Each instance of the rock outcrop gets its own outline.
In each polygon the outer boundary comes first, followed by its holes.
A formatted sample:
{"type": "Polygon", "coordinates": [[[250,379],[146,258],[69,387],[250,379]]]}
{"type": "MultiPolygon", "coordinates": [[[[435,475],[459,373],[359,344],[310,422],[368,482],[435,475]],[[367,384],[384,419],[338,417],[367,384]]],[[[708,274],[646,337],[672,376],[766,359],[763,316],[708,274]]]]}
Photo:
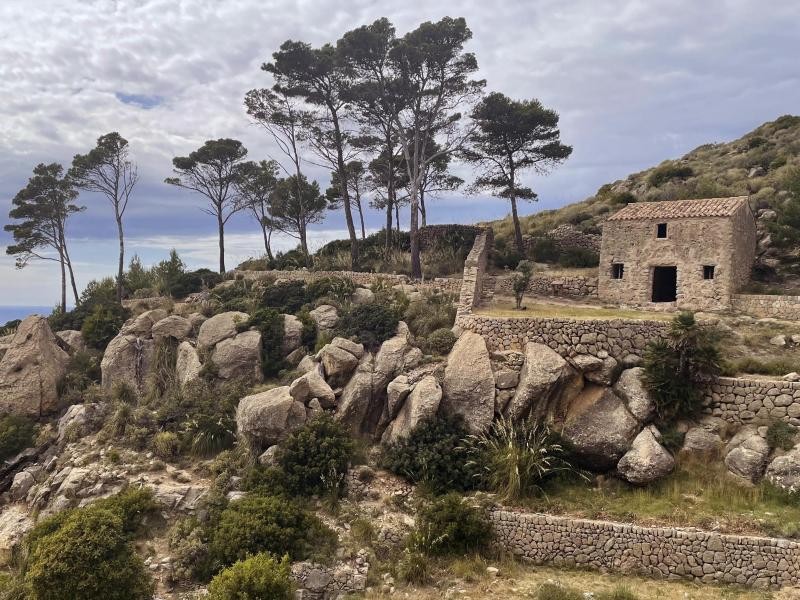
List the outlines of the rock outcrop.
{"type": "Polygon", "coordinates": [[[218,314],[210,318],[203,322],[199,329],[197,341],[197,347],[201,351],[212,347],[224,340],[233,337],[237,334],[237,325],[246,321],[249,319],[249,314],[236,311],[231,311],[218,314]]]}
{"type": "Polygon", "coordinates": [[[295,430],[304,424],[307,418],[305,405],[293,399],[289,391],[289,386],[283,386],[243,398],[238,405],[236,413],[237,432],[244,441],[259,454],[271,446],[278,444],[284,440],[295,430]]]}
{"type": "Polygon", "coordinates": [[[495,384],[488,350],[483,337],[468,330],[460,336],[449,355],[444,377],[443,387],[442,410],[445,414],[457,414],[463,417],[466,425],[471,432],[483,432],[491,426],[495,411],[495,384]]]}
{"type": "Polygon", "coordinates": [[[660,434],[651,426],[642,430],[634,439],[629,450],[623,455],[617,466],[618,472],[628,481],[633,484],[642,485],[653,482],[669,474],[675,466],[675,461],[673,457],[659,442],[660,434]]]}
{"type": "Polygon", "coordinates": [[[162,340],[173,339],[180,343],[191,336],[193,329],[192,323],[189,319],[176,315],[171,315],[155,323],[151,330],[151,335],[156,342],[162,340]]]}
{"type": "Polygon", "coordinates": [[[176,375],[178,382],[181,386],[185,386],[190,382],[199,379],[202,366],[199,356],[194,346],[189,341],[184,341],[178,347],[176,365],[176,375]]]}
{"type": "Polygon", "coordinates": [[[310,311],[309,314],[316,324],[319,330],[323,332],[332,331],[338,323],[339,319],[338,311],[334,306],[328,305],[321,305],[310,311]]]}
{"type": "Polygon", "coordinates": [[[136,390],[141,390],[153,359],[155,348],[154,341],[130,334],[128,335],[119,335],[112,340],[106,349],[101,362],[102,380],[103,387],[109,389],[118,384],[125,384],[136,390]]]}
{"type": "Polygon", "coordinates": [[[635,418],[642,423],[646,423],[650,421],[655,414],[655,404],[649,392],[645,387],[642,379],[644,372],[644,368],[638,367],[637,368],[627,369],[622,372],[613,388],[616,394],[625,400],[628,409],[635,418]]]}
{"type": "Polygon", "coordinates": [[[725,449],[725,464],[731,473],[746,482],[754,483],[760,479],[764,473],[769,453],[769,447],[765,439],[760,436],[757,429],[753,426],[745,426],[729,441],[725,449]]]}
{"type": "Polygon", "coordinates": [[[322,408],[330,409],[336,407],[336,398],[334,392],[321,375],[318,368],[309,371],[291,383],[289,391],[291,396],[297,401],[307,405],[312,399],[317,399],[322,408]]]}
{"type": "Polygon", "coordinates": [[[303,324],[295,315],[283,314],[284,334],[281,346],[282,355],[287,356],[291,353],[299,348],[302,344],[302,340],[303,324]]]}
{"type": "Polygon", "coordinates": [[[775,486],[792,493],[800,490],[800,446],[796,446],[785,454],[776,457],[769,463],[764,476],[765,480],[775,486]]]}
{"type": "Polygon", "coordinates": [[[572,401],[563,425],[562,434],[568,442],[572,444],[576,454],[587,467],[601,471],[612,469],[629,448],[640,429],[639,423],[628,410],[623,401],[611,388],[594,385],[589,385],[572,401]]]}
{"type": "Polygon", "coordinates": [[[211,360],[219,377],[223,379],[229,379],[242,378],[255,383],[263,381],[263,374],[261,362],[261,334],[257,331],[246,331],[217,343],[211,356],[211,360]]]}
{"type": "Polygon", "coordinates": [[[382,437],[382,443],[387,444],[394,443],[407,436],[424,420],[433,416],[437,413],[442,396],[442,390],[434,376],[428,375],[418,382],[403,404],[396,417],[385,431],[382,437]]]}
{"type": "Polygon", "coordinates": [[[72,353],[83,351],[87,348],[81,332],[76,330],[64,330],[55,333],[55,335],[61,340],[69,346],[69,352],[72,353]]]}
{"type": "Polygon", "coordinates": [[[61,408],[59,404],[58,384],[65,373],[69,355],[61,348],[46,319],[36,314],[23,320],[20,324],[9,346],[0,360],[0,412],[12,413],[37,417],[55,412],[61,408]]]}

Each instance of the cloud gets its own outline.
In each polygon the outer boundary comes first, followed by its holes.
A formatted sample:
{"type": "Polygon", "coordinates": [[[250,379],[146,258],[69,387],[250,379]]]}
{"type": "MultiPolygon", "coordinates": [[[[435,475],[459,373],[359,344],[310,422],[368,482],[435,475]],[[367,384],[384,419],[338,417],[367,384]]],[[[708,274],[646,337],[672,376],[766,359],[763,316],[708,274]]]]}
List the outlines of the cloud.
{"type": "MultiPolygon", "coordinates": [[[[489,88],[520,98],[537,97],[560,112],[563,140],[575,148],[568,162],[548,177],[530,175],[525,183],[538,192],[540,201],[525,208],[529,212],[583,199],[601,185],[685,152],[702,143],[727,140],[800,106],[800,72],[797,68],[797,0],[773,0],[768,7],[755,0],[626,0],[561,2],[557,0],[486,2],[482,0],[396,3],[362,0],[345,3],[329,0],[89,0],[83,2],[4,0],[0,7],[0,225],[4,224],[10,200],[38,162],[69,162],[74,154],[86,152],[100,135],[116,130],[129,140],[142,177],[125,221],[131,239],[212,239],[215,223],[201,212],[202,199],[162,183],[171,173],[171,157],[187,154],[208,139],[230,136],[242,140],[256,159],[276,154],[267,136],[246,117],[242,97],[250,88],[270,86],[270,79],[259,67],[289,37],[317,44],[334,41],[348,29],[387,15],[401,34],[422,21],[464,15],[474,34],[469,49],[475,52],[489,88]]],[[[486,220],[509,212],[503,200],[454,194],[430,204],[432,222],[486,220]]],[[[114,217],[105,201],[87,194],[79,200],[89,208],[70,223],[71,236],[108,248],[109,259],[113,258],[114,217]]],[[[8,259],[0,259],[0,304],[13,303],[24,285],[8,259]]],[[[230,234],[253,235],[254,224],[243,216],[231,222],[230,234]]],[[[332,213],[323,227],[329,231],[344,229],[342,214],[332,213]]],[[[328,171],[308,165],[309,175],[327,186],[328,171]]],[[[457,165],[456,173],[469,182],[475,176],[469,166],[457,165]]],[[[382,216],[372,210],[366,219],[371,227],[380,227],[382,216]]],[[[99,271],[97,255],[86,257],[93,273],[99,271]]],[[[8,236],[0,232],[0,244],[8,244],[8,236]]]]}

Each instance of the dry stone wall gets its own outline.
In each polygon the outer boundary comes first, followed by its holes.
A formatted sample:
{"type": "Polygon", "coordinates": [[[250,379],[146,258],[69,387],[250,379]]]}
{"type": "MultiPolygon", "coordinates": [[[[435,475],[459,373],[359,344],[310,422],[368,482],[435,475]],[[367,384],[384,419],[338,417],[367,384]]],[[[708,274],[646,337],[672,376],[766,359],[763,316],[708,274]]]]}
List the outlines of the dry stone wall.
{"type": "Polygon", "coordinates": [[[539,237],[525,236],[523,240],[524,245],[527,252],[532,251],[538,241],[542,239],[550,239],[559,250],[584,249],[595,253],[599,253],[601,244],[601,236],[597,234],[584,233],[571,224],[562,224],[539,237]]]}
{"type": "MultiPolygon", "coordinates": [[[[341,271],[276,270],[264,271],[242,271],[236,270],[233,277],[250,280],[278,279],[309,282],[328,277],[339,277],[348,279],[357,285],[368,287],[381,280],[387,281],[393,284],[400,284],[411,283],[410,278],[405,275],[363,272],[341,271]]],[[[461,289],[461,279],[455,278],[436,278],[428,281],[413,283],[419,289],[442,291],[450,293],[458,293],[461,289]]]]}
{"type": "Polygon", "coordinates": [[[486,228],[476,238],[472,248],[466,259],[461,283],[456,323],[460,316],[469,315],[479,302],[483,289],[483,283],[489,253],[492,246],[493,234],[492,229],[486,228]]]}
{"type": "Polygon", "coordinates": [[[631,354],[641,356],[648,343],[666,335],[669,325],[662,321],[628,320],[601,320],[558,318],[504,318],[469,314],[457,319],[457,324],[461,329],[475,332],[483,336],[490,350],[520,350],[529,342],[538,342],[548,346],[566,358],[581,354],[589,354],[602,359],[611,356],[619,360],[631,354]]]}
{"type": "Polygon", "coordinates": [[[800,296],[772,295],[754,295],[738,294],[732,296],[731,305],[733,311],[754,316],[790,320],[800,320],[800,296]]]}
{"type": "Polygon", "coordinates": [[[800,582],[800,544],[782,539],[717,534],[692,529],[652,528],[609,522],[602,522],[511,511],[498,509],[491,512],[490,517],[499,546],[521,558],[535,563],[629,573],[669,579],[683,579],[704,583],[729,583],[764,589],[795,585],[800,582]]]}
{"type": "Polygon", "coordinates": [[[704,412],[735,424],[764,423],[779,419],[800,427],[800,382],[792,382],[780,380],[762,380],[721,377],[711,384],[704,398],[704,412]]]}
{"type": "MultiPolygon", "coordinates": [[[[526,291],[531,294],[538,295],[582,298],[589,297],[597,297],[597,276],[562,276],[543,274],[537,274],[531,278],[526,291]]],[[[494,292],[509,295],[513,295],[513,275],[496,277],[494,292]]]]}

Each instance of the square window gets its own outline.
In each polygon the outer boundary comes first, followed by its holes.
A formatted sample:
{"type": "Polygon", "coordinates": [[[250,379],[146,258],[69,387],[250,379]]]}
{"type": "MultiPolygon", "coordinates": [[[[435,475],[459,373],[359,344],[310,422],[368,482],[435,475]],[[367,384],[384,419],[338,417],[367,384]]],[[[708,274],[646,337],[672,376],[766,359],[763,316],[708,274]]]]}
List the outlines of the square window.
{"type": "Polygon", "coordinates": [[[622,279],[624,274],[624,264],[620,263],[612,263],[612,270],[611,275],[612,279],[622,279]]]}
{"type": "Polygon", "coordinates": [[[657,224],[657,238],[658,238],[662,239],[667,238],[667,224],[665,223],[661,223],[657,224]]]}
{"type": "Polygon", "coordinates": [[[715,266],[711,265],[704,265],[703,268],[703,278],[706,280],[710,280],[714,279],[715,275],[715,266]]]}

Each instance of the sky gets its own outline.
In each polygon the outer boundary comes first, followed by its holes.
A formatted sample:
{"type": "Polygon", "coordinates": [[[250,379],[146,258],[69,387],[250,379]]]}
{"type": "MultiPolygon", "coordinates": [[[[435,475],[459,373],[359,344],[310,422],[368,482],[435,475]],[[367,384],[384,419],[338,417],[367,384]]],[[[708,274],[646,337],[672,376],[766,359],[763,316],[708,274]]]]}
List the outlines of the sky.
{"type": "MultiPolygon", "coordinates": [[[[324,0],[3,0],[0,4],[0,225],[6,225],[11,200],[40,162],[69,164],[74,154],[87,152],[101,134],[115,130],[128,139],[141,176],[126,216],[128,255],[136,253],[150,265],[175,248],[191,267],[217,265],[215,221],[201,210],[204,199],[163,183],[175,155],[185,155],[209,139],[230,137],[242,140],[254,160],[278,155],[264,131],[250,121],[242,105],[245,92],[273,84],[260,67],[284,40],[295,39],[318,45],[336,40],[348,30],[386,15],[401,35],[424,21],[463,15],[474,35],[467,49],[475,53],[488,89],[520,99],[537,98],[560,113],[562,140],[575,148],[569,160],[548,176],[528,175],[526,183],[538,193],[540,201],[523,206],[525,214],[582,200],[602,185],[682,154],[703,143],[728,141],[781,114],[800,114],[800,4],[795,0],[569,0],[430,1],[324,0]]],[[[115,272],[117,256],[113,210],[103,198],[84,193],[78,201],[88,209],[69,222],[70,247],[79,284],[115,272]]],[[[56,263],[38,262],[18,271],[5,252],[11,236],[0,230],[0,305],[55,305],[60,290],[56,263]]],[[[472,222],[506,216],[510,208],[504,200],[462,191],[430,201],[429,223],[472,222]]],[[[228,266],[262,252],[258,226],[244,214],[233,217],[226,234],[228,266]]],[[[333,212],[310,233],[312,248],[345,235],[343,215],[333,212]]],[[[330,173],[308,164],[307,173],[327,188],[330,173]]],[[[382,214],[371,210],[366,219],[370,230],[380,229],[382,214]]],[[[468,182],[475,177],[468,166],[457,165],[455,172],[468,182]]],[[[293,239],[277,239],[277,249],[294,247],[293,239]]]]}

